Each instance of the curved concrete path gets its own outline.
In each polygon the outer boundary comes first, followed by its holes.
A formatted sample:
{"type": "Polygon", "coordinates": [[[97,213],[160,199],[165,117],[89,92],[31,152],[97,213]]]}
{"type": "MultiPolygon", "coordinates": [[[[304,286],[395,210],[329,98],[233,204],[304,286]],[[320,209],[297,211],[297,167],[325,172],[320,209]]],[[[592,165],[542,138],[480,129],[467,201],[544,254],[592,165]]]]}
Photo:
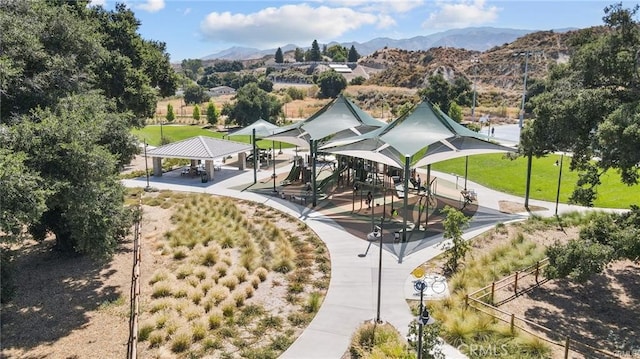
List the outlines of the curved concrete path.
{"type": "MultiPolygon", "coordinates": [[[[230,188],[253,183],[253,171],[240,171],[231,167],[224,167],[223,171],[216,173],[213,183],[200,183],[199,179],[190,181],[189,185],[184,185],[185,178],[176,177],[172,179],[167,176],[150,181],[153,188],[221,195],[258,202],[297,217],[311,227],[326,244],[331,256],[331,280],[324,302],[313,320],[302,334],[281,357],[289,359],[340,358],[348,348],[351,337],[361,323],[375,319],[377,315],[378,261],[382,252],[382,262],[380,319],[393,325],[405,336],[408,330],[408,324],[414,318],[410,312],[405,299],[404,285],[412,270],[419,265],[442,252],[441,240],[428,243],[401,256],[386,248],[381,251],[377,243],[369,243],[353,236],[341,228],[339,224],[318,212],[279,198],[230,188]]],[[[521,198],[500,193],[468,181],[466,187],[475,189],[482,207],[498,210],[500,200],[523,202],[521,198]]],[[[497,219],[469,230],[464,234],[464,238],[472,238],[503,220],[497,219]]],[[[549,208],[536,214],[553,215],[554,203],[531,200],[529,204],[549,208]]],[[[445,345],[443,349],[447,358],[467,358],[452,346],[445,345]]],[[[146,187],[146,178],[121,181],[128,187],[146,187]]],[[[432,172],[440,180],[455,183],[455,176],[432,172]]],[[[558,212],[563,212],[584,209],[580,207],[560,204],[558,212]]],[[[258,180],[263,181],[272,174],[271,170],[261,170],[258,175],[258,180]]],[[[277,174],[288,173],[290,165],[276,169],[277,174]]]]}

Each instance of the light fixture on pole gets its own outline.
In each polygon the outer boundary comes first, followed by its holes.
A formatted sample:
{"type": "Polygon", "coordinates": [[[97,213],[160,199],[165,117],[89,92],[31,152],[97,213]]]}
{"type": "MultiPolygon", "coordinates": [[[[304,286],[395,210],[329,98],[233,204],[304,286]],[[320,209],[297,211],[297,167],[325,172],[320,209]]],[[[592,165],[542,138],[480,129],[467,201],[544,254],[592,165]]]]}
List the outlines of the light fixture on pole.
{"type": "Polygon", "coordinates": [[[381,301],[381,283],[382,265],[383,243],[383,229],[384,215],[380,221],[379,240],[379,256],[378,271],[377,306],[376,319],[376,323],[381,323],[380,315],[381,301]]]}
{"type": "Polygon", "coordinates": [[[555,208],[555,215],[557,218],[558,214],[558,208],[560,192],[562,173],[563,161],[564,153],[562,153],[559,161],[559,163],[557,159],[554,164],[556,166],[560,166],[559,170],[558,181],[556,197],[555,208]]]}

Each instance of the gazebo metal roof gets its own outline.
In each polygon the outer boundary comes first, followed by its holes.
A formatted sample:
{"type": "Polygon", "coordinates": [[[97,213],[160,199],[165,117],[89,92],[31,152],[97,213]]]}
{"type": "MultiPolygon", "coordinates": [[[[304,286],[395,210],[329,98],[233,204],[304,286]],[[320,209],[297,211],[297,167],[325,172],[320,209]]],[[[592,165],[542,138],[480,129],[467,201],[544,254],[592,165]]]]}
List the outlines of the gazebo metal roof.
{"type": "Polygon", "coordinates": [[[221,158],[238,153],[253,150],[250,144],[227,140],[204,136],[198,136],[172,143],[147,151],[147,156],[167,158],[181,158],[198,160],[208,160],[221,158]]]}

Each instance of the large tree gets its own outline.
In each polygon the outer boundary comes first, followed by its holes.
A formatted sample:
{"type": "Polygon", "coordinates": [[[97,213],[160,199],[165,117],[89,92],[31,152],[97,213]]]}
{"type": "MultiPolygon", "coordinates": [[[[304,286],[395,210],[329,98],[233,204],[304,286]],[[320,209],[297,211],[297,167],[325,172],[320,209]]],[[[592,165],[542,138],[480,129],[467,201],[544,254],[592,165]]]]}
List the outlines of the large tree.
{"type": "Polygon", "coordinates": [[[137,32],[139,25],[132,12],[123,5],[117,5],[115,11],[107,11],[100,7],[84,7],[81,2],[49,2],[18,0],[0,0],[0,30],[2,34],[2,53],[0,57],[0,68],[4,78],[0,86],[0,121],[5,122],[34,108],[51,106],[70,93],[78,93],[93,89],[99,89],[109,98],[114,99],[118,112],[131,111],[134,115],[130,119],[134,125],[141,125],[144,118],[153,117],[157,94],[165,96],[175,93],[176,78],[162,43],[143,40],[137,32]]]}
{"type": "Polygon", "coordinates": [[[235,97],[236,103],[233,105],[223,107],[223,114],[228,116],[241,126],[245,126],[252,123],[261,118],[270,122],[275,123],[277,117],[281,110],[282,105],[276,97],[259,88],[256,83],[249,83],[238,90],[235,97]]]}
{"type": "Polygon", "coordinates": [[[3,78],[0,84],[0,137],[1,177],[5,178],[7,171],[15,172],[12,180],[2,180],[2,212],[0,216],[0,233],[16,237],[17,231],[27,228],[36,240],[53,233],[58,248],[100,257],[111,254],[129,226],[129,218],[124,206],[123,190],[117,176],[119,168],[130,161],[138,150],[135,139],[129,132],[131,125],[141,125],[145,118],[153,116],[158,96],[170,95],[175,92],[176,79],[163,43],[143,40],[137,32],[140,21],[123,5],[117,5],[114,11],[107,11],[101,7],[87,7],[87,1],[48,1],[0,0],[0,31],[3,35],[0,68],[3,78]]]}
{"type": "Polygon", "coordinates": [[[350,62],[357,62],[360,57],[360,55],[355,48],[355,47],[356,46],[352,45],[348,53],[348,57],[347,61],[350,62]]]}
{"type": "Polygon", "coordinates": [[[318,76],[317,83],[320,89],[320,96],[324,98],[334,98],[338,96],[347,86],[347,82],[345,77],[333,70],[328,70],[323,72],[318,76]]]}
{"type": "Polygon", "coordinates": [[[305,56],[305,60],[308,61],[313,62],[317,62],[322,61],[322,54],[318,43],[317,40],[314,40],[310,49],[306,52],[305,56]]]}
{"type": "MultiPolygon", "coordinates": [[[[123,188],[117,179],[119,163],[128,162],[136,151],[135,139],[131,136],[126,125],[128,119],[114,111],[116,107],[97,94],[87,94],[64,98],[52,109],[36,109],[9,129],[9,149],[14,153],[25,153],[24,165],[40,177],[43,188],[47,191],[46,206],[40,217],[29,222],[29,230],[35,239],[44,239],[49,232],[55,235],[57,247],[62,250],[87,253],[97,257],[107,256],[114,252],[117,243],[125,234],[129,224],[127,213],[124,206],[123,188]]],[[[30,194],[25,194],[25,198],[15,200],[28,201],[30,194]]]]}
{"type": "Polygon", "coordinates": [[[278,63],[283,63],[284,61],[283,53],[281,48],[279,47],[278,47],[275,54],[275,62],[278,63]]]}
{"type": "Polygon", "coordinates": [[[596,190],[602,175],[609,169],[618,169],[623,182],[630,185],[638,183],[640,156],[640,69],[640,24],[634,20],[639,6],[626,10],[620,3],[604,8],[605,29],[589,29],[581,31],[572,39],[573,54],[569,62],[553,68],[544,87],[544,91],[531,99],[534,109],[535,119],[527,127],[523,135],[524,150],[535,155],[542,155],[555,151],[572,151],[571,169],[580,172],[578,183],[569,201],[585,205],[591,205],[596,196],[596,190]]]}

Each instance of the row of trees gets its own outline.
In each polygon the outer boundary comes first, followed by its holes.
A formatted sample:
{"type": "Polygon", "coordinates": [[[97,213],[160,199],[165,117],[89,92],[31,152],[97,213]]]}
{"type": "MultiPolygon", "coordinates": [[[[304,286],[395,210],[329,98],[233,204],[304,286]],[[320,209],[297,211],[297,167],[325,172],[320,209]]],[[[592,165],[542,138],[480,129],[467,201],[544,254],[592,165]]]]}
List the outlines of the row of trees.
{"type": "MultiPolygon", "coordinates": [[[[294,58],[296,62],[318,62],[323,61],[323,56],[326,56],[330,58],[335,62],[357,62],[360,57],[360,55],[353,44],[350,49],[337,44],[328,47],[324,44],[321,52],[317,40],[314,40],[310,48],[306,52],[300,48],[296,48],[294,51],[294,58]]],[[[275,53],[275,63],[284,63],[284,55],[282,50],[279,46],[275,53]]]]}
{"type": "Polygon", "coordinates": [[[176,79],[163,43],[142,39],[138,33],[139,22],[125,5],[117,5],[113,11],[107,11],[101,7],[88,7],[88,1],[56,1],[0,0],[0,31],[3,35],[3,49],[0,59],[3,77],[0,88],[0,192],[3,196],[0,217],[0,241],[20,241],[29,234],[40,241],[50,234],[55,236],[57,248],[64,251],[84,253],[97,257],[109,256],[128,230],[131,216],[124,206],[123,188],[118,179],[118,170],[138,152],[137,140],[130,134],[130,127],[143,125],[145,119],[154,116],[158,96],[172,95],[176,88],[176,79]]]}

